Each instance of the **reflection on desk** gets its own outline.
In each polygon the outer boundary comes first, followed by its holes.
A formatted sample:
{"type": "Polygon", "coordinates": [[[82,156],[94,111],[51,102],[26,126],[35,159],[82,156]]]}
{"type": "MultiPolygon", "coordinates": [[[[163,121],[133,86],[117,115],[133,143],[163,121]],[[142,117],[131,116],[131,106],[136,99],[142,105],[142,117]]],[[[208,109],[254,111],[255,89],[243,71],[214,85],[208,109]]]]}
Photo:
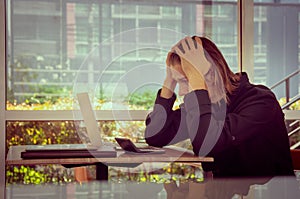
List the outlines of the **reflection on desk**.
{"type": "Polygon", "coordinates": [[[222,199],[243,198],[250,199],[254,198],[271,199],[286,199],[288,198],[295,199],[300,197],[299,183],[295,177],[275,177],[273,178],[255,178],[233,179],[215,179],[200,183],[189,182],[179,183],[179,185],[173,183],[165,184],[164,186],[167,193],[168,199],[194,199],[198,198],[213,199],[222,199]]]}
{"type": "Polygon", "coordinates": [[[130,199],[134,198],[153,199],[155,198],[160,199],[166,198],[167,199],[216,199],[239,198],[254,199],[258,198],[267,199],[300,199],[299,181],[294,177],[275,177],[273,178],[224,179],[215,179],[199,183],[191,181],[162,183],[140,183],[130,182],[116,183],[95,181],[86,183],[74,183],[55,185],[56,184],[38,185],[25,185],[11,184],[6,187],[6,192],[7,198],[21,199],[22,198],[56,198],[99,198],[103,199],[108,198],[119,198],[130,199]]]}

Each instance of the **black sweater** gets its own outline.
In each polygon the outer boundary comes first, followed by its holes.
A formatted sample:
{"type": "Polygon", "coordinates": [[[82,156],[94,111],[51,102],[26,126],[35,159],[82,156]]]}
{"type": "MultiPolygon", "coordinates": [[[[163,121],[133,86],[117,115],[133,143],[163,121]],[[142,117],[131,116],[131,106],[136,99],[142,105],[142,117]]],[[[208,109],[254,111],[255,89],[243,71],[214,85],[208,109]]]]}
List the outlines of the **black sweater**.
{"type": "Polygon", "coordinates": [[[190,92],[184,98],[184,102],[177,111],[172,109],[176,98],[175,94],[169,99],[161,98],[159,90],[153,110],[148,116],[146,120],[146,127],[145,136],[146,142],[150,145],[160,147],[176,143],[185,139],[190,138],[195,155],[214,157],[214,163],[203,163],[204,170],[212,170],[215,176],[263,176],[286,175],[294,175],[290,153],[288,137],[284,121],[284,115],[278,102],[275,96],[267,87],[260,85],[254,85],[249,82],[247,75],[243,73],[238,87],[231,96],[229,94],[229,103],[226,105],[224,101],[211,105],[207,90],[198,90],[190,92]]]}

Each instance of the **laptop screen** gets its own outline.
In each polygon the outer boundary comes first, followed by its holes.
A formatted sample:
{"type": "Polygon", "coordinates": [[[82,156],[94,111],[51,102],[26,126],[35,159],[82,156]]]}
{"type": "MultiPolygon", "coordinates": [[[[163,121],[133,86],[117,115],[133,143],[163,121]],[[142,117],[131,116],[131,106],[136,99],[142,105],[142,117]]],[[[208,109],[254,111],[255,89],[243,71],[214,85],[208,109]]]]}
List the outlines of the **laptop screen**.
{"type": "Polygon", "coordinates": [[[89,97],[88,93],[84,92],[86,93],[79,93],[77,94],[77,98],[79,103],[80,111],[82,115],[87,131],[87,133],[92,145],[95,146],[100,147],[102,143],[102,141],[100,131],[98,126],[95,114],[92,108],[91,102],[89,97]]]}

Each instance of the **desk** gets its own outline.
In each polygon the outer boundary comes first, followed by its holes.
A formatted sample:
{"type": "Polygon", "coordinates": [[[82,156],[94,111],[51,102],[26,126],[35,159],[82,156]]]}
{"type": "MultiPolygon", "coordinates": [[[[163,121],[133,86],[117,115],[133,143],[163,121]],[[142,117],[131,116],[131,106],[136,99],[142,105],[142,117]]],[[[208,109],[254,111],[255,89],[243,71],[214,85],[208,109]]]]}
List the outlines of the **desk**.
{"type": "Polygon", "coordinates": [[[191,163],[212,162],[214,161],[212,157],[198,157],[193,155],[193,153],[185,151],[182,149],[175,147],[166,147],[166,154],[154,154],[140,155],[127,154],[122,151],[118,151],[117,157],[109,158],[69,158],[61,159],[63,158],[53,159],[21,159],[21,152],[24,151],[26,146],[11,146],[8,152],[6,161],[6,165],[35,165],[56,164],[60,164],[66,167],[71,167],[92,165],[96,165],[96,180],[108,180],[108,166],[131,166],[140,164],[146,162],[166,162],[191,163]]]}

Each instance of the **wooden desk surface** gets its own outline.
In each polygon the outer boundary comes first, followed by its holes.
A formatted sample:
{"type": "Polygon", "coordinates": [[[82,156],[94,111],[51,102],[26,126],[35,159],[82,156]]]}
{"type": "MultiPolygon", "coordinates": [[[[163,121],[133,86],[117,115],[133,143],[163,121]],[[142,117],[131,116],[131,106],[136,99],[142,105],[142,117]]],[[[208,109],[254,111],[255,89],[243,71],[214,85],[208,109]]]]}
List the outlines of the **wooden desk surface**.
{"type": "Polygon", "coordinates": [[[9,165],[27,165],[58,164],[67,165],[86,164],[105,163],[109,164],[110,163],[114,164],[115,163],[123,163],[128,164],[132,163],[155,162],[184,162],[191,163],[208,162],[212,162],[214,161],[212,157],[199,157],[195,156],[191,153],[179,149],[174,147],[166,148],[166,153],[164,154],[138,155],[126,154],[122,151],[118,152],[117,157],[111,158],[67,158],[61,159],[63,158],[51,159],[21,159],[21,152],[24,151],[26,146],[12,146],[9,150],[7,155],[6,164],[9,165]]]}

